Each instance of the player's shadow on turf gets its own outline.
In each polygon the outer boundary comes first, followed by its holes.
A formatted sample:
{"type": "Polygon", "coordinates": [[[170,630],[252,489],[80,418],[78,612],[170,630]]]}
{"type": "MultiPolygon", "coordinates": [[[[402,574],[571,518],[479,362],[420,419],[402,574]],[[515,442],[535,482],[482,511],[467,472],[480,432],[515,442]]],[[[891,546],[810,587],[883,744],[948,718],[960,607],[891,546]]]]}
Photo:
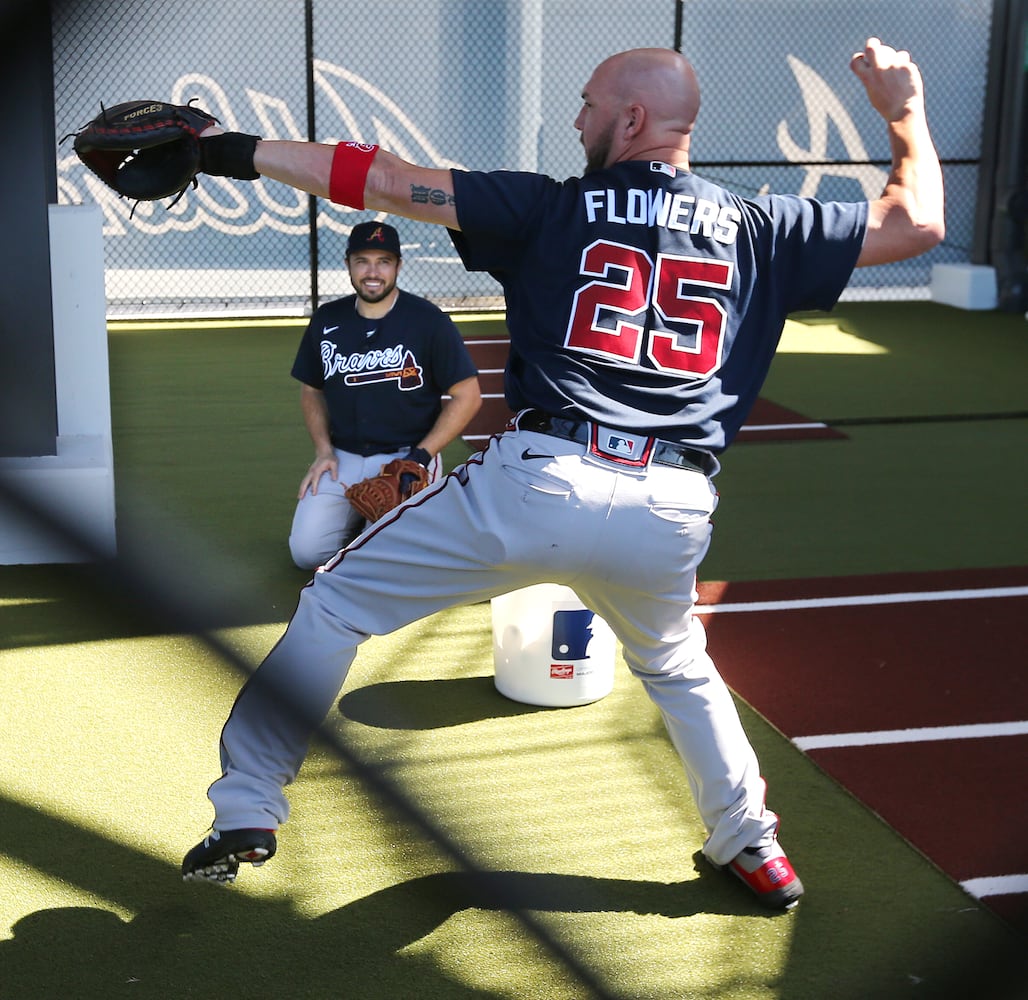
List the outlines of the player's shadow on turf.
{"type": "Polygon", "coordinates": [[[421,730],[441,729],[489,719],[514,717],[541,712],[550,712],[556,709],[512,701],[499,693],[491,675],[454,679],[421,681],[415,680],[380,682],[355,689],[345,694],[338,703],[339,709],[347,719],[378,728],[421,730]]]}
{"type": "MultiPolygon", "coordinates": [[[[253,898],[238,887],[177,883],[177,874],[163,870],[160,885],[149,886],[151,900],[128,922],[107,910],[84,906],[39,910],[15,922],[10,940],[0,942],[0,981],[22,1000],[58,997],[97,998],[128,993],[141,997],[234,996],[337,995],[343,983],[349,996],[407,995],[407,983],[418,982],[419,995],[452,998],[500,996],[449,978],[426,940],[449,920],[469,910],[520,910],[557,915],[597,912],[630,912],[675,918],[710,912],[719,895],[711,892],[706,879],[673,884],[584,876],[522,872],[440,873],[419,877],[381,890],[312,920],[297,913],[288,898],[253,898]],[[422,949],[408,950],[421,941],[422,949]]],[[[745,898],[729,893],[724,898],[742,905],[714,906],[715,913],[751,914],[745,898]]],[[[585,935],[569,952],[588,967],[589,938],[585,935]]],[[[245,869],[242,878],[260,877],[245,869]]]]}

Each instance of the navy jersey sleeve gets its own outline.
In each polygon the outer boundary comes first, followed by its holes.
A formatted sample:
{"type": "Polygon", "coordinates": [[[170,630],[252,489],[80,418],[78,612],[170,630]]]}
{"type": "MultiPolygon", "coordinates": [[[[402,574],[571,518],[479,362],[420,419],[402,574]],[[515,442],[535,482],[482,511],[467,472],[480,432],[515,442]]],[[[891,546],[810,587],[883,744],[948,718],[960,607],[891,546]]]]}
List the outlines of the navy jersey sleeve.
{"type": "Polygon", "coordinates": [[[315,311],[300,341],[291,371],[292,377],[305,384],[317,389],[324,389],[324,373],[320,356],[319,337],[324,324],[323,308],[315,311]]]}
{"type": "Polygon", "coordinates": [[[493,274],[517,266],[526,244],[532,237],[545,210],[545,196],[548,191],[558,188],[559,183],[546,176],[527,172],[501,171],[474,173],[453,170],[453,175],[460,231],[450,231],[451,238],[466,268],[471,271],[485,271],[493,274]]]}
{"type": "Polygon", "coordinates": [[[787,312],[814,309],[831,310],[844,289],[861,250],[867,222],[867,203],[824,203],[795,196],[775,196],[755,200],[756,206],[766,208],[771,218],[774,234],[772,252],[777,272],[787,275],[785,308],[787,312]]]}

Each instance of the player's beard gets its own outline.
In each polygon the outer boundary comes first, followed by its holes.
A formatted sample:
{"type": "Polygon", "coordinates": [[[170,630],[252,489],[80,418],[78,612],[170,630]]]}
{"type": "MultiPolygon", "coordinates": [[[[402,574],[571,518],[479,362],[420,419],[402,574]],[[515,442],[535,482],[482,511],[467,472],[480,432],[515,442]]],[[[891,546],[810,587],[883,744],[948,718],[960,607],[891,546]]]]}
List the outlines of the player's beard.
{"type": "Polygon", "coordinates": [[[611,121],[607,127],[592,141],[590,147],[586,148],[586,162],[585,173],[600,170],[607,166],[613,141],[615,122],[611,121]]]}
{"type": "Polygon", "coordinates": [[[385,281],[381,289],[376,293],[368,294],[364,289],[364,280],[354,286],[354,290],[359,299],[370,304],[374,304],[382,301],[391,295],[396,287],[395,277],[392,281],[385,281]]]}

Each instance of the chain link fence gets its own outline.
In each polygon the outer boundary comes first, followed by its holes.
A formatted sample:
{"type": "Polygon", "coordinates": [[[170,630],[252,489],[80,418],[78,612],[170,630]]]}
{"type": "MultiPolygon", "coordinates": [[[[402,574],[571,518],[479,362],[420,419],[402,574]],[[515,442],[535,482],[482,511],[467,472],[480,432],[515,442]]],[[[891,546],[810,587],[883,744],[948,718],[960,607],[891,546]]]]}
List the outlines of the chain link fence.
{"type": "MultiPolygon", "coordinates": [[[[846,298],[927,298],[932,264],[968,262],[975,222],[992,0],[920,0],[916,5],[870,0],[855,10],[840,0],[652,0],[627,8],[613,0],[364,0],[167,0],[156,6],[120,0],[74,0],[53,7],[55,134],[61,140],[107,105],[137,99],[196,101],[229,128],[273,138],[371,141],[423,165],[537,170],[560,178],[580,173],[584,162],[573,123],[583,86],[596,63],[614,51],[637,46],[680,47],[696,67],[704,101],[693,144],[693,169],[746,195],[769,191],[854,200],[879,194],[890,162],[885,130],[848,67],[849,57],[871,33],[912,52],[926,76],[930,117],[947,181],[948,233],[946,243],[922,258],[856,272],[846,298]],[[961,59],[952,59],[954,37],[960,38],[961,59]]],[[[58,147],[59,202],[100,204],[104,219],[108,310],[112,317],[144,314],[307,313],[315,303],[351,291],[343,263],[344,239],[354,224],[376,216],[309,197],[265,178],[252,183],[204,177],[175,204],[120,201],[80,165],[66,139],[58,147]]],[[[404,245],[404,287],[452,309],[499,306],[499,288],[488,275],[466,273],[441,227],[395,219],[404,245]]]]}

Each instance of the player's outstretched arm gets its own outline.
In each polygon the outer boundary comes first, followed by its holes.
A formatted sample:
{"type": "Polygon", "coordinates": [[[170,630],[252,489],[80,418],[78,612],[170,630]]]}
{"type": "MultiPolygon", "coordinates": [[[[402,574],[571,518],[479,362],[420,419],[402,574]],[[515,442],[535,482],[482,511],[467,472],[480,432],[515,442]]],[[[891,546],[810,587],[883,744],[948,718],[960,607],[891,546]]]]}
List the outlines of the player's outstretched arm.
{"type": "Polygon", "coordinates": [[[943,179],[938,157],[927,124],[921,74],[907,52],[895,50],[872,36],[863,50],[852,57],[851,68],[864,85],[872,105],[885,121],[888,129],[892,160],[890,174],[882,195],[870,205],[868,231],[857,266],[880,264],[909,258],[930,250],[942,240],[945,232],[943,179]]]}
{"type": "MultiPolygon", "coordinates": [[[[417,166],[381,148],[370,157],[370,163],[362,162],[359,152],[348,156],[349,150],[328,144],[282,140],[263,140],[256,143],[254,154],[254,168],[258,173],[309,193],[360,208],[386,212],[408,218],[458,228],[450,170],[417,166]],[[339,193],[349,188],[349,196],[339,193]]],[[[203,135],[217,134],[213,129],[203,135]]]]}

